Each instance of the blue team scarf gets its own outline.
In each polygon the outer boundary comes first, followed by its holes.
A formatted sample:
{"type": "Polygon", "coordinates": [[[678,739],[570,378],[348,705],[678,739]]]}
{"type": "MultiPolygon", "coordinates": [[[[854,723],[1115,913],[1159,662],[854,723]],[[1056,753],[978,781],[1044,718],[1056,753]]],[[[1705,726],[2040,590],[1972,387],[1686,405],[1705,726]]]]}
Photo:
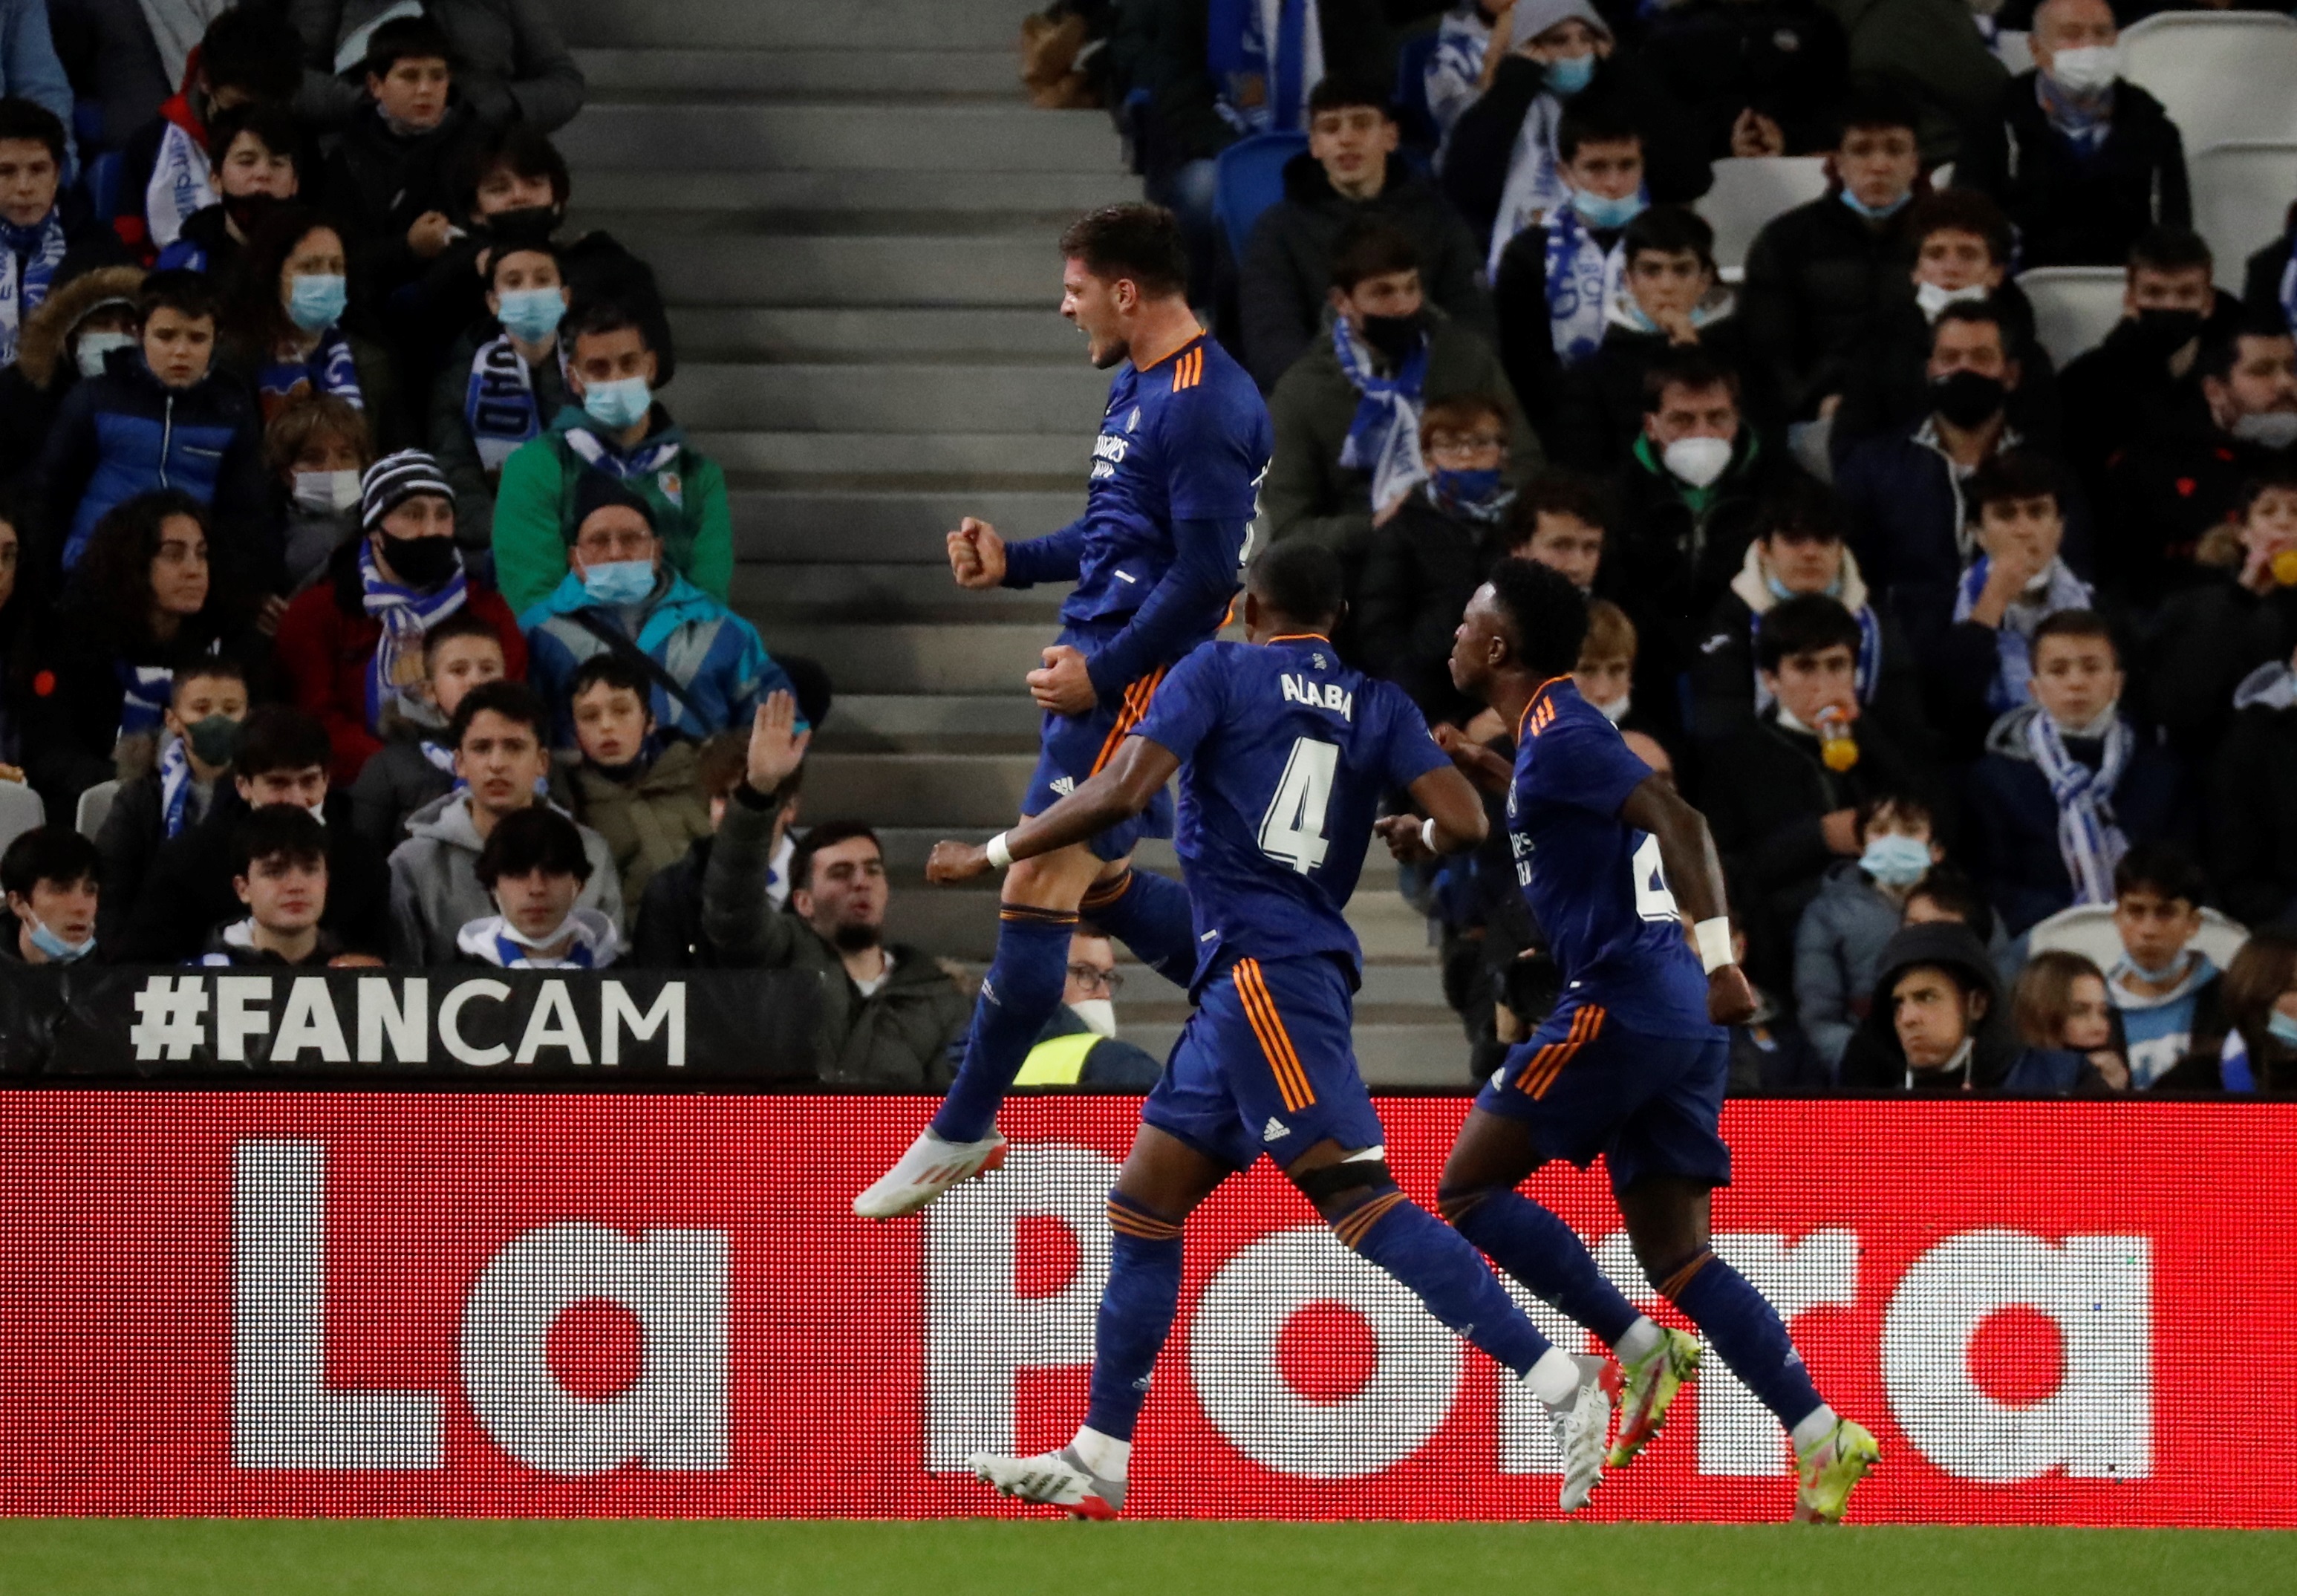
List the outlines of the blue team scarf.
{"type": "Polygon", "coordinates": [[[161,787],[163,836],[171,839],[180,835],[185,825],[193,782],[187,745],[183,738],[169,738],[161,755],[158,767],[161,787]]]}
{"type": "Polygon", "coordinates": [[[23,319],[45,301],[66,251],[66,236],[57,210],[53,207],[40,223],[22,228],[0,218],[0,366],[15,359],[23,319]]]}
{"type": "Polygon", "coordinates": [[[174,670],[171,666],[136,665],[122,661],[115,662],[115,673],[124,693],[117,734],[121,739],[159,731],[171,702],[174,670]]]}
{"type": "Polygon", "coordinates": [[[2059,810],[2059,845],[2077,904],[2110,904],[2116,901],[2112,873],[2129,845],[2117,823],[2111,798],[2131,757],[2136,739],[2128,723],[2115,714],[2104,738],[2100,766],[2095,769],[2071,757],[2059,728],[2051,715],[2038,710],[2032,712],[2025,728],[2025,740],[2059,810]]]}
{"type": "MultiPolygon", "coordinates": [[[[2054,559],[2045,573],[2045,584],[2038,594],[2024,594],[2007,606],[2001,624],[1996,629],[1997,671],[1988,689],[1987,704],[1996,716],[2030,702],[2031,638],[2038,626],[2050,615],[2066,610],[2090,608],[2092,589],[2068,569],[2061,559],[2054,559]]],[[[1985,585],[1991,560],[1981,555],[1964,573],[1957,588],[1954,619],[1956,623],[1968,620],[1985,585]]]]}
{"type": "Polygon", "coordinates": [[[1560,363],[1568,368],[1595,354],[1603,338],[1607,309],[1618,291],[1624,268],[1624,251],[1619,243],[1606,251],[1575,208],[1568,203],[1550,214],[1546,223],[1545,290],[1552,346],[1560,363]]]}
{"type": "Polygon", "coordinates": [[[665,471],[675,461],[682,445],[675,438],[641,445],[627,455],[617,453],[587,428],[576,427],[563,433],[567,446],[588,465],[625,482],[665,471]]]}
{"type": "Polygon", "coordinates": [[[439,588],[426,591],[395,585],[382,575],[371,541],[362,539],[357,553],[364,612],[381,624],[382,630],[367,676],[366,711],[368,730],[382,735],[384,712],[399,702],[422,676],[422,639],[430,628],[465,605],[467,596],[467,578],[460,568],[439,588]]]}
{"type": "Polygon", "coordinates": [[[466,386],[464,415],[485,472],[498,473],[512,452],[541,433],[541,419],[526,363],[506,333],[481,346],[473,358],[466,386]]]}
{"type": "Polygon", "coordinates": [[[1419,446],[1422,390],[1428,357],[1428,338],[1423,333],[1419,346],[1395,374],[1382,376],[1375,368],[1375,358],[1344,318],[1334,317],[1332,337],[1340,368],[1360,397],[1340,457],[1340,465],[1371,473],[1371,503],[1378,507],[1416,485],[1428,475],[1419,446]]]}
{"type": "Polygon", "coordinates": [[[329,326],[307,356],[269,360],[258,370],[257,382],[259,399],[266,419],[274,415],[291,400],[315,392],[339,398],[357,408],[365,408],[352,349],[340,327],[329,326]]]}
{"type": "MultiPolygon", "coordinates": [[[[1490,44],[1490,25],[1484,21],[1475,0],[1447,12],[1439,23],[1435,44],[1423,73],[1423,94],[1442,140],[1447,143],[1452,127],[1479,95],[1483,64],[1490,44]]],[[[1439,146],[1437,166],[1441,169],[1443,149],[1439,146]]]]}
{"type": "Polygon", "coordinates": [[[577,906],[550,935],[540,940],[546,945],[571,934],[573,940],[565,952],[551,958],[537,958],[531,944],[516,934],[500,914],[473,920],[462,926],[456,938],[458,950],[505,969],[600,969],[615,962],[622,949],[612,920],[599,910],[577,906]]]}
{"type": "Polygon", "coordinates": [[[1306,95],[1323,74],[1321,29],[1316,0],[1209,0],[1206,26],[1206,62],[1221,91],[1217,108],[1224,119],[1242,132],[1304,130],[1307,122],[1306,95]]]}

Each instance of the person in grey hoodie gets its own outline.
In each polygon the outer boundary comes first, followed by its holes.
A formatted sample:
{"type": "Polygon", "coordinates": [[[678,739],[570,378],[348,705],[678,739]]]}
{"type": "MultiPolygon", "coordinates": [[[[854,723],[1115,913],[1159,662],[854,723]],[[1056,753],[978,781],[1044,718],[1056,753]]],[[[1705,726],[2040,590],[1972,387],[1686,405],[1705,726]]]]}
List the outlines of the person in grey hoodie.
{"type": "MultiPolygon", "coordinates": [[[[522,683],[498,679],[474,688],[461,701],[449,728],[458,787],[414,812],[408,819],[408,838],[391,853],[391,951],[394,965],[446,965],[457,960],[457,935],[465,925],[496,912],[495,901],[477,874],[478,859],[497,822],[539,802],[551,766],[545,734],[547,713],[537,696],[522,683]]],[[[578,827],[591,870],[575,906],[601,911],[619,933],[624,917],[617,872],[605,841],[587,828],[578,827]]]]}
{"type": "Polygon", "coordinates": [[[1805,1032],[1830,1074],[1834,1071],[1867,1008],[1882,950],[1901,926],[1906,899],[1944,852],[1933,837],[1933,819],[1928,803],[1910,794],[1889,793],[1870,798],[1857,809],[1856,822],[1861,856],[1830,867],[1819,892],[1800,917],[1795,941],[1794,974],[1796,1008],[1805,1032]]]}

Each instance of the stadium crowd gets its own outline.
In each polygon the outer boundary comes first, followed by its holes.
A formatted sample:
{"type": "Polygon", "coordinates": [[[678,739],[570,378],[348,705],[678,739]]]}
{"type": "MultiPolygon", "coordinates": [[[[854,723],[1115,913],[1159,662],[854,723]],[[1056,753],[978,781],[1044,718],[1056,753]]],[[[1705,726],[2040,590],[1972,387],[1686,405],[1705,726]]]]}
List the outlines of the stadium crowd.
{"type": "MultiPolygon", "coordinates": [[[[2145,6],[2066,0],[1980,19],[1957,0],[1468,0],[1446,12],[1404,0],[1065,0],[1091,94],[1116,109],[1150,195],[1174,209],[1192,245],[1193,300],[1265,391],[1277,440],[1261,503],[1268,535],[1327,545],[1351,575],[1342,653],[1406,687],[1445,736],[1507,747],[1445,668],[1461,608],[1495,560],[1515,554],[1564,571],[1593,601],[1578,687],[1708,814],[1764,1012],[1734,1040],[1735,1089],[2106,1093],[2297,1090],[2297,301],[2296,234],[2259,244],[2237,300],[2194,232],[2179,129],[2117,70],[2116,37],[2145,6]],[[1828,192],[1770,219],[1730,282],[1693,202],[1722,161],[1818,153],[1828,192]],[[2099,346],[2055,370],[2014,273],[2058,263],[2124,268],[2125,316],[2099,346]],[[1239,250],[1220,226],[1219,152],[1272,130],[1305,138],[1239,250]],[[2013,77],[1987,43],[2015,21],[2036,64],[2013,77]],[[1399,29],[1425,70],[1397,86],[1399,29]]],[[[0,958],[49,962],[802,967],[823,975],[822,1079],[939,1088],[972,1003],[946,960],[883,937],[888,882],[877,835],[853,819],[798,825],[806,738],[831,711],[830,682],[729,607],[735,555],[725,473],[675,423],[671,327],[647,263],[610,236],[566,227],[571,177],[550,140],[585,92],[543,0],[428,0],[424,6],[0,0],[0,776],[41,802],[0,860],[12,928],[0,958]]],[[[1442,933],[1446,987],[1485,1072],[1554,997],[1503,843],[1404,884],[1442,933]]],[[[1105,938],[1074,944],[1064,1008],[1022,1083],[1146,1084],[1157,1062],[1110,1037],[1119,974],[1105,938]]]]}

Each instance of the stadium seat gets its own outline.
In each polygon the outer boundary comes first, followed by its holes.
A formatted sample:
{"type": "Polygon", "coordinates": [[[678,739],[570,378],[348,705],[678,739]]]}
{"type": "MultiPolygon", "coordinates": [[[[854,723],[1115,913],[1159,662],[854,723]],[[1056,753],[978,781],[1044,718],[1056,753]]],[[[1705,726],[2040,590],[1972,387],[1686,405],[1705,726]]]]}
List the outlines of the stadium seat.
{"type": "Polygon", "coordinates": [[[2030,34],[2025,31],[2004,30],[1996,34],[1992,44],[1993,53],[2013,76],[2021,74],[2034,65],[2030,47],[2030,34]]]}
{"type": "Polygon", "coordinates": [[[2194,229],[2211,244],[2218,285],[2235,292],[2240,292],[2246,256],[2284,234],[2290,202],[2297,199],[2297,137],[2289,141],[2227,143],[2188,153],[2188,171],[2192,189],[2194,229]]]}
{"type": "Polygon", "coordinates": [[[112,806],[121,784],[116,778],[96,784],[84,790],[78,801],[75,817],[75,828],[83,835],[93,841],[99,835],[112,806]]]}
{"type": "Polygon", "coordinates": [[[1717,267],[1735,279],[1756,234],[1774,217],[1825,193],[1827,181],[1823,157],[1776,157],[1769,158],[1728,158],[1713,162],[1714,185],[1694,207],[1716,231],[1714,255],[1717,267]]]}
{"type": "Polygon", "coordinates": [[[21,782],[0,781],[0,851],[25,833],[45,824],[45,804],[37,793],[21,782]]]}
{"type": "Polygon", "coordinates": [[[2038,267],[2020,274],[2015,280],[2032,305],[2038,341],[2061,369],[2073,358],[2096,346],[2122,316],[2125,269],[2113,267],[2038,267]]]}
{"type": "Polygon", "coordinates": [[[2297,23],[2279,13],[2243,12],[2163,12],[2144,19],[2123,31],[2124,76],[2159,98],[2179,129],[2187,152],[2227,141],[2297,139],[2297,98],[2288,88],[2297,78],[2297,23]]]}
{"type": "Polygon", "coordinates": [[[1439,141],[1439,133],[1428,102],[1425,74],[1438,41],[1438,33],[1432,29],[1404,39],[1397,48],[1397,72],[1393,95],[1403,141],[1405,144],[1432,152],[1439,141]]]}
{"type": "Polygon", "coordinates": [[[1286,163],[1306,150],[1308,140],[1303,133],[1274,131],[1247,136],[1220,152],[1216,163],[1215,210],[1235,259],[1242,262],[1253,226],[1261,212],[1282,197],[1282,170],[1286,163]]]}
{"type": "MultiPolygon", "coordinates": [[[[2029,932],[2028,957],[2046,951],[2070,951],[2087,958],[2103,970],[2111,970],[2122,956],[2123,949],[2114,924],[2112,904],[2074,906],[2040,921],[2029,932]]],[[[2202,926],[2192,945],[2198,946],[2220,970],[2226,968],[2248,938],[2247,929],[2216,909],[2202,909],[2202,926]]]]}

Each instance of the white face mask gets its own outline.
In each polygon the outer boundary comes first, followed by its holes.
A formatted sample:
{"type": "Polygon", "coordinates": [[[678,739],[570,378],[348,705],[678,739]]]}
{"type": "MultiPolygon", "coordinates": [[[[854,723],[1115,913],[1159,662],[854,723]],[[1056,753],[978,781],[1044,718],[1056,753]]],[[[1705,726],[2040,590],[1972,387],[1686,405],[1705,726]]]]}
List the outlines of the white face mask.
{"type": "Polygon", "coordinates": [[[134,347],[137,341],[133,335],[119,332],[97,331],[82,334],[75,347],[75,361],[81,376],[92,378],[103,374],[108,356],[115,350],[134,347]]]}
{"type": "Polygon", "coordinates": [[[2241,415],[2234,424],[2231,431],[2235,437],[2274,450],[2284,449],[2297,442],[2297,412],[2270,411],[2241,415]]]}
{"type": "Polygon", "coordinates": [[[1729,440],[1703,436],[1681,439],[1665,447],[1661,461],[1670,473],[1694,488],[1705,489],[1721,477],[1729,465],[1733,447],[1729,440]]]}
{"type": "Polygon", "coordinates": [[[1927,282],[1916,284],[1916,301],[1926,319],[1934,322],[1946,308],[1955,304],[1983,302],[1988,296],[1989,291],[1980,284],[1971,284],[1960,289],[1946,289],[1927,282]]]}
{"type": "Polygon", "coordinates": [[[294,472],[292,495],[297,506],[315,514],[332,514],[347,510],[359,504],[361,473],[354,469],[327,472],[294,472]]]}
{"type": "Polygon", "coordinates": [[[2047,73],[2054,83],[2069,94],[2079,96],[2093,95],[2110,86],[2121,73],[2121,53],[2118,44],[2057,51],[2047,73]]]}
{"type": "Polygon", "coordinates": [[[1112,1001],[1107,999],[1082,999],[1066,1005],[1092,1033],[1103,1038],[1114,1038],[1118,1033],[1112,1001]]]}

